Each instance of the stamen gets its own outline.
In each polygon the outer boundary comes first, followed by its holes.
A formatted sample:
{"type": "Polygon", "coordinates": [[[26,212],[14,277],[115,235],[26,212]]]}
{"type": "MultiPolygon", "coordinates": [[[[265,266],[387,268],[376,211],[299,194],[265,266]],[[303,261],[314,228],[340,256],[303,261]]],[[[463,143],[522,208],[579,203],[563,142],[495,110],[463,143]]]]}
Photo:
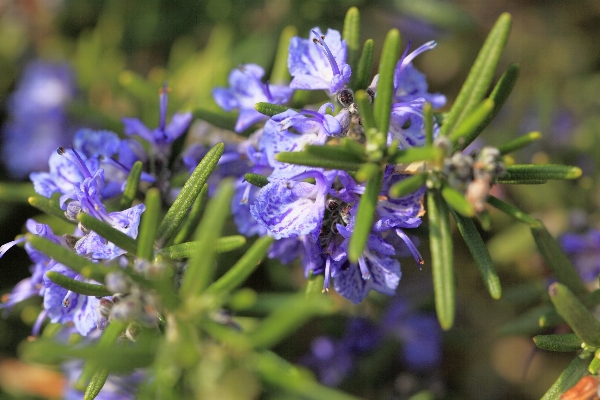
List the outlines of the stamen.
{"type": "MultiPolygon", "coordinates": [[[[340,71],[336,61],[332,53],[326,44],[324,40],[325,36],[321,35],[320,40],[316,39],[313,39],[313,42],[322,46],[325,52],[325,54],[332,68],[333,74],[335,75],[339,75],[340,71]]],[[[313,30],[310,31],[316,36],[319,37],[319,35],[313,30]]]]}
{"type": "Polygon", "coordinates": [[[273,102],[273,97],[270,91],[269,85],[269,81],[265,81],[267,82],[263,85],[261,85],[263,89],[263,91],[269,102],[273,102]]]}
{"type": "Polygon", "coordinates": [[[331,272],[330,274],[331,264],[331,258],[327,257],[325,266],[324,277],[324,283],[322,292],[324,293],[329,292],[330,282],[330,278],[331,272]]]}
{"type": "Polygon", "coordinates": [[[361,256],[358,261],[360,270],[362,275],[362,277],[365,281],[366,280],[370,279],[371,275],[369,270],[366,264],[365,258],[361,256]]]}
{"type": "Polygon", "coordinates": [[[85,164],[83,160],[76,151],[72,148],[70,149],[73,154],[70,154],[64,147],[60,147],[56,150],[58,154],[65,157],[72,163],[77,167],[78,167],[85,178],[91,178],[92,176],[90,172],[85,164]]]}
{"type": "Polygon", "coordinates": [[[436,47],[437,43],[434,41],[430,41],[422,45],[414,51],[407,55],[406,55],[411,44],[412,39],[409,39],[409,42],[405,51],[403,55],[397,64],[400,64],[399,71],[400,73],[404,68],[404,67],[410,63],[413,59],[419,55],[424,52],[432,49],[436,47]]]}
{"type": "Polygon", "coordinates": [[[424,260],[414,244],[410,238],[400,229],[395,230],[397,234],[406,244],[408,248],[412,254],[415,260],[419,266],[419,269],[422,269],[422,265],[424,264],[424,260]]]}
{"type": "Polygon", "coordinates": [[[170,91],[167,85],[166,79],[163,86],[159,91],[159,130],[164,131],[166,124],[166,118],[168,102],[168,92],[170,91]]]}

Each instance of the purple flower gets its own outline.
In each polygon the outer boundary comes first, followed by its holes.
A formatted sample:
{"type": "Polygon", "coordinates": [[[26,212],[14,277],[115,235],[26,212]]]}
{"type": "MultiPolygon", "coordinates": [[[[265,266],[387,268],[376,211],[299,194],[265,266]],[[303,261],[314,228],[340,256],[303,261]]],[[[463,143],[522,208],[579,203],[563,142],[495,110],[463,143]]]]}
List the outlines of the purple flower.
{"type": "Polygon", "coordinates": [[[395,259],[391,258],[395,253],[394,248],[378,235],[370,234],[365,248],[358,261],[358,265],[349,263],[347,256],[347,250],[351,231],[342,225],[338,225],[338,230],[345,240],[340,246],[340,252],[333,257],[334,262],[331,267],[331,274],[334,280],[334,288],[340,294],[356,304],[362,301],[368,294],[372,290],[389,295],[393,295],[399,283],[401,276],[400,263],[395,259]]]}
{"type": "MultiPolygon", "coordinates": [[[[399,144],[399,148],[404,149],[411,147],[420,147],[425,145],[425,125],[423,111],[424,99],[416,99],[409,102],[397,103],[392,104],[389,129],[388,134],[388,146],[395,138],[399,144]]],[[[434,122],[434,139],[439,134],[439,126],[434,122]]]]}
{"type": "MultiPolygon", "coordinates": [[[[101,196],[107,198],[121,193],[132,166],[134,162],[145,157],[141,148],[135,142],[128,140],[120,140],[115,133],[107,131],[95,131],[88,129],[81,129],[76,134],[74,139],[75,149],[60,148],[51,155],[49,161],[50,172],[36,172],[29,174],[36,192],[46,197],[51,197],[53,193],[72,194],[74,187],[77,187],[87,179],[97,174],[100,169],[103,175],[102,182],[99,188],[101,196]],[[118,160],[114,159],[118,156],[118,160]]],[[[142,173],[142,181],[155,181],[149,174],[142,173]]]]}
{"type": "MultiPolygon", "coordinates": [[[[382,232],[390,229],[401,228],[415,228],[421,225],[421,217],[424,212],[422,201],[425,191],[424,186],[410,194],[401,198],[393,198],[388,195],[389,188],[396,183],[410,177],[410,175],[390,173],[384,181],[380,197],[376,208],[378,216],[373,229],[378,232],[382,232]]],[[[389,171],[393,167],[387,167],[389,171]]]]}
{"type": "Polygon", "coordinates": [[[324,144],[328,136],[336,135],[340,132],[341,128],[337,120],[332,116],[325,113],[326,109],[332,105],[328,103],[320,108],[319,112],[307,111],[300,113],[290,109],[271,118],[265,125],[259,144],[259,150],[266,155],[268,164],[274,169],[269,178],[274,179],[287,179],[310,170],[322,171],[321,168],[310,167],[279,162],[274,158],[278,153],[283,152],[302,151],[306,145],[315,145],[324,144]]]}
{"type": "Polygon", "coordinates": [[[400,297],[396,297],[389,306],[385,314],[382,319],[382,324],[387,334],[391,335],[402,343],[401,357],[409,369],[418,372],[429,370],[438,366],[441,360],[442,354],[442,334],[441,329],[435,315],[416,311],[404,300],[400,297]]]}
{"type": "MultiPolygon", "coordinates": [[[[74,251],[78,254],[83,255],[94,260],[111,260],[127,252],[113,243],[106,240],[95,232],[91,231],[75,243],[74,251]]],[[[141,215],[145,210],[144,204],[140,204],[120,212],[113,212],[108,214],[102,215],[102,219],[114,228],[133,238],[137,236],[141,215]]]]}
{"type": "Polygon", "coordinates": [[[424,44],[409,54],[408,53],[411,43],[410,39],[403,55],[396,66],[394,77],[394,102],[408,102],[418,99],[423,99],[432,104],[432,108],[439,108],[444,106],[446,102],[446,97],[438,93],[428,93],[428,85],[425,75],[417,70],[412,64],[412,60],[422,53],[429,50],[434,49],[437,45],[436,41],[431,41],[424,44]]]}
{"type": "Polygon", "coordinates": [[[137,118],[123,118],[122,121],[125,126],[124,132],[128,135],[136,135],[150,143],[159,153],[163,153],[168,150],[168,145],[182,135],[188,128],[191,123],[193,117],[190,112],[174,114],[168,124],[166,123],[168,99],[168,89],[165,81],[165,83],[159,94],[159,126],[154,129],[148,128],[142,121],[137,118]]]}
{"type": "Polygon", "coordinates": [[[3,128],[4,143],[2,157],[12,175],[17,178],[21,178],[33,171],[43,169],[48,156],[57,147],[70,140],[73,131],[68,125],[65,107],[72,99],[75,93],[75,82],[72,71],[67,64],[56,64],[37,61],[27,65],[15,91],[8,100],[8,122],[3,128]]]}
{"type": "Polygon", "coordinates": [[[330,386],[337,386],[344,378],[348,376],[354,366],[355,357],[344,343],[336,341],[328,337],[323,336],[314,339],[311,345],[311,353],[303,357],[300,361],[300,363],[313,370],[317,375],[318,380],[325,385],[330,386]]]}
{"type": "Polygon", "coordinates": [[[258,194],[256,201],[250,208],[251,213],[257,222],[265,227],[269,233],[276,239],[295,237],[308,234],[319,228],[323,218],[325,207],[325,196],[329,188],[324,176],[318,172],[308,172],[295,178],[299,179],[311,176],[316,178],[316,184],[286,180],[276,180],[263,187],[258,194]]]}
{"type": "Polygon", "coordinates": [[[292,38],[290,43],[288,61],[288,66],[290,73],[293,77],[290,87],[294,89],[315,90],[327,90],[332,94],[336,94],[349,82],[351,74],[351,68],[346,62],[346,41],[342,40],[339,31],[328,29],[326,35],[321,34],[321,29],[317,27],[311,30],[315,38],[309,39],[304,39],[297,37],[292,38]]]}
{"type": "MultiPolygon", "coordinates": [[[[99,299],[95,297],[83,295],[70,291],[55,283],[44,275],[43,284],[44,308],[48,314],[52,323],[63,323],[72,322],[79,333],[84,336],[88,334],[97,327],[97,322],[99,318],[98,307],[99,303],[99,299]]],[[[81,280],[81,277],[75,272],[61,264],[56,264],[49,270],[61,274],[72,279],[81,280]]]]}
{"type": "Polygon", "coordinates": [[[600,231],[596,229],[592,228],[580,233],[566,233],[560,239],[560,243],[562,248],[568,256],[579,273],[584,282],[588,283],[597,281],[600,270],[600,231]]]}
{"type": "Polygon", "coordinates": [[[266,102],[274,104],[287,104],[293,93],[293,89],[289,87],[281,85],[270,85],[261,81],[264,74],[264,69],[256,64],[244,64],[231,71],[229,78],[229,89],[223,88],[217,88],[213,90],[213,96],[218,105],[226,111],[230,111],[234,109],[239,109],[240,113],[234,130],[239,133],[245,130],[254,124],[268,119],[268,117],[260,113],[254,108],[256,103],[261,102],[266,102]]]}

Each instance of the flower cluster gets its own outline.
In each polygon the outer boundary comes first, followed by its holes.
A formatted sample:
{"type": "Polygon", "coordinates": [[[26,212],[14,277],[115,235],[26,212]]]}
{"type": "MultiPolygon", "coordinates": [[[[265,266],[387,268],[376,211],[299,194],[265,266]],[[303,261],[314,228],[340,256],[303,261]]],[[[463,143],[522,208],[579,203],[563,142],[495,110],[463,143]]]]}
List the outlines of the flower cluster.
{"type": "MultiPolygon", "coordinates": [[[[48,172],[31,172],[30,177],[36,192],[44,198],[56,198],[67,220],[77,225],[71,235],[56,235],[49,226],[31,219],[26,222],[29,233],[52,242],[96,264],[110,268],[127,268],[131,262],[131,254],[79,222],[79,214],[84,213],[131,238],[137,238],[141,215],[145,210],[144,203],[115,209],[114,202],[109,205],[106,201],[123,194],[127,181],[135,162],[141,162],[146,165],[148,172],[142,172],[140,178],[143,185],[163,186],[166,195],[170,190],[169,179],[174,173],[167,168],[167,158],[170,153],[169,144],[187,131],[192,119],[190,113],[176,113],[170,123],[166,123],[167,94],[165,88],[160,93],[160,105],[159,127],[152,130],[135,118],[124,118],[125,134],[136,135],[148,142],[150,151],[146,152],[140,141],[132,138],[122,139],[114,132],[81,129],[74,135],[72,148],[60,147],[50,155],[48,172]]],[[[104,283],[87,278],[37,249],[23,236],[0,247],[0,257],[13,246],[25,241],[25,249],[33,262],[31,269],[32,276],[23,280],[4,298],[0,308],[8,311],[17,303],[33,296],[42,296],[43,308],[33,328],[33,334],[38,335],[45,320],[65,326],[80,335],[96,340],[112,320],[127,322],[134,321],[143,325],[156,327],[158,323],[158,309],[154,295],[129,281],[119,272],[108,273],[104,283]],[[114,295],[100,296],[81,294],[78,290],[65,288],[65,280],[105,288],[114,295]]],[[[157,264],[134,259],[134,270],[143,277],[156,272],[157,264]]],[[[137,382],[129,391],[133,391],[141,379],[137,378],[137,382]]],[[[108,380],[120,381],[115,376],[108,380]]]]}
{"type": "MultiPolygon", "coordinates": [[[[288,67],[293,78],[287,91],[284,87],[274,88],[259,82],[263,70],[253,65],[240,66],[230,74],[231,89],[218,89],[213,92],[217,103],[227,110],[237,107],[240,111],[236,130],[243,130],[264,116],[256,115],[253,103],[267,99],[276,104],[283,104],[290,98],[292,89],[323,90],[331,97],[331,101],[321,105],[316,110],[304,109],[300,111],[289,109],[272,117],[242,145],[248,159],[252,164],[251,172],[268,177],[268,183],[262,187],[253,186],[242,178],[238,179],[237,190],[232,203],[234,218],[240,232],[246,235],[270,235],[277,240],[268,254],[286,264],[299,257],[302,261],[305,274],[325,274],[324,291],[329,290],[332,278],[335,291],[357,304],[372,290],[393,295],[401,277],[400,262],[395,258],[397,251],[388,238],[400,236],[420,264],[423,260],[403,229],[417,227],[421,224],[423,188],[403,198],[392,198],[389,194],[390,186],[410,176],[389,166],[385,170],[383,183],[376,209],[376,220],[367,240],[367,245],[356,264],[350,262],[347,255],[349,240],[355,227],[357,208],[366,187],[345,171],[283,163],[277,160],[278,153],[301,151],[308,145],[325,145],[347,135],[363,142],[364,136],[359,110],[349,84],[353,72],[347,62],[347,47],[339,32],[329,28],[324,36],[319,28],[311,30],[312,38],[293,37],[289,45],[288,67]]],[[[397,64],[394,77],[394,93],[387,144],[396,141],[400,149],[425,145],[423,106],[427,100],[437,107],[445,105],[444,95],[429,93],[425,76],[410,63],[418,54],[435,47],[435,42],[429,42],[409,54],[410,43],[397,64]]],[[[378,75],[366,89],[372,99],[377,95],[378,75]]]]}

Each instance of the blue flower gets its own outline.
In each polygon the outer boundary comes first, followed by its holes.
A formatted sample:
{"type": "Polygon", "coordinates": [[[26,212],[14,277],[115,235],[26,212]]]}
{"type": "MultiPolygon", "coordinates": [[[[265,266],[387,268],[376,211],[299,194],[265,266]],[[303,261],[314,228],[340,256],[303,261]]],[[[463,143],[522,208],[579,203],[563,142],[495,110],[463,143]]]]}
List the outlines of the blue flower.
{"type": "Polygon", "coordinates": [[[319,381],[325,385],[330,386],[336,386],[342,382],[342,380],[348,376],[354,367],[355,360],[355,356],[345,344],[339,341],[336,341],[329,337],[321,336],[313,340],[311,344],[311,353],[303,357],[300,361],[300,363],[313,370],[316,374],[319,381]]]}
{"type": "Polygon", "coordinates": [[[250,208],[251,214],[257,222],[265,227],[270,235],[277,239],[306,235],[318,229],[323,219],[325,207],[325,199],[329,186],[322,174],[315,171],[306,173],[295,178],[302,179],[310,176],[316,178],[316,184],[291,180],[276,180],[263,187],[258,194],[256,201],[250,208]]]}
{"type": "Polygon", "coordinates": [[[272,85],[261,81],[264,74],[264,69],[256,64],[244,64],[231,71],[229,78],[229,89],[223,88],[217,88],[213,90],[213,96],[218,105],[226,111],[230,111],[234,109],[239,109],[240,113],[235,128],[235,132],[241,132],[258,122],[267,120],[268,117],[260,113],[254,108],[256,103],[261,102],[266,102],[274,104],[286,104],[290,99],[293,93],[293,89],[289,87],[281,85],[272,85]]]}
{"type": "Polygon", "coordinates": [[[346,62],[346,41],[342,40],[339,31],[328,29],[326,35],[322,34],[320,28],[316,27],[311,31],[315,37],[311,39],[303,39],[299,37],[292,38],[289,47],[288,66],[290,73],[293,77],[290,87],[294,89],[315,90],[327,90],[332,94],[336,94],[350,81],[351,69],[346,62]]]}
{"type": "Polygon", "coordinates": [[[328,136],[337,135],[342,128],[333,116],[325,114],[325,110],[333,105],[328,103],[320,108],[319,112],[305,111],[301,113],[290,109],[271,118],[265,125],[259,144],[259,150],[266,155],[268,164],[274,169],[270,176],[271,179],[287,179],[310,170],[323,171],[319,168],[278,162],[274,157],[281,152],[302,151],[306,145],[315,145],[324,144],[328,136]]]}
{"type": "Polygon", "coordinates": [[[412,60],[423,52],[433,49],[438,45],[435,41],[431,41],[424,44],[409,54],[408,53],[411,43],[410,39],[403,55],[397,64],[394,75],[394,94],[393,101],[402,103],[418,99],[423,99],[432,104],[432,108],[439,108],[444,106],[446,102],[446,97],[440,93],[428,93],[428,85],[425,75],[417,70],[412,64],[412,60]]]}
{"type": "MultiPolygon", "coordinates": [[[[420,147],[425,145],[425,123],[422,109],[425,103],[423,99],[417,99],[409,102],[397,103],[392,104],[389,129],[388,134],[388,146],[395,139],[398,141],[400,149],[405,149],[411,147],[420,147]]],[[[439,130],[438,123],[434,123],[434,138],[438,136],[439,130]]]]}
{"type": "Polygon", "coordinates": [[[347,250],[351,231],[341,225],[337,225],[338,230],[345,240],[340,246],[340,252],[333,257],[334,262],[331,267],[331,274],[334,280],[334,288],[340,294],[356,304],[362,301],[368,294],[372,290],[389,295],[393,295],[399,283],[401,276],[400,263],[395,259],[391,258],[395,253],[394,248],[377,234],[370,234],[365,248],[358,261],[358,265],[349,263],[347,256],[347,250]]]}
{"type": "MultiPolygon", "coordinates": [[[[75,136],[73,149],[60,148],[51,155],[49,161],[49,172],[36,172],[29,174],[36,192],[46,197],[50,197],[57,192],[63,195],[72,193],[75,187],[80,185],[85,179],[89,178],[102,170],[104,175],[99,190],[103,198],[109,198],[121,193],[134,162],[145,157],[143,149],[132,140],[120,140],[115,133],[108,131],[95,131],[88,129],[80,129],[75,136]]],[[[146,173],[142,173],[141,180],[151,182],[155,179],[146,173]]]]}
{"type": "MultiPolygon", "coordinates": [[[[78,241],[75,245],[74,249],[77,254],[83,255],[93,260],[111,260],[127,252],[113,243],[108,241],[93,231],[91,231],[78,241]]],[[[145,210],[144,204],[139,204],[135,206],[119,212],[113,212],[102,216],[102,220],[108,223],[114,228],[133,238],[137,236],[141,215],[145,210]]]]}
{"type": "Polygon", "coordinates": [[[568,256],[579,273],[584,282],[589,283],[597,281],[600,270],[600,231],[596,229],[592,228],[583,232],[577,233],[566,233],[560,239],[560,244],[562,248],[568,256]]]}
{"type": "Polygon", "coordinates": [[[14,93],[10,96],[7,107],[8,117],[8,122],[3,128],[3,144],[2,159],[14,177],[21,178],[33,171],[44,169],[47,156],[57,147],[70,140],[74,130],[69,126],[67,114],[65,108],[75,95],[75,80],[72,72],[67,64],[56,64],[37,61],[27,65],[14,93]]]}
{"type": "Polygon", "coordinates": [[[124,131],[126,135],[137,135],[152,145],[157,152],[162,153],[167,152],[167,146],[183,134],[187,130],[191,123],[193,117],[191,112],[174,114],[168,124],[166,123],[168,99],[168,89],[165,81],[165,83],[159,94],[159,126],[154,129],[148,128],[142,121],[137,118],[123,118],[122,121],[125,126],[124,131]]]}
{"type": "MultiPolygon", "coordinates": [[[[79,333],[84,336],[88,334],[97,327],[97,322],[99,318],[98,306],[100,301],[97,297],[83,295],[70,291],[55,283],[44,275],[43,284],[44,308],[48,314],[52,323],[63,323],[72,322],[79,333]]],[[[81,277],[75,272],[61,264],[57,264],[49,270],[73,279],[81,280],[81,277]]]]}
{"type": "Polygon", "coordinates": [[[441,329],[434,314],[416,311],[408,303],[408,302],[400,297],[396,297],[390,304],[385,314],[382,318],[382,325],[386,333],[394,337],[402,343],[401,358],[406,364],[408,368],[416,372],[420,372],[430,370],[438,366],[441,361],[442,355],[442,334],[441,329]]]}
{"type": "MultiPolygon", "coordinates": [[[[422,201],[425,191],[425,187],[423,186],[412,193],[401,198],[391,198],[388,193],[390,187],[396,183],[408,178],[411,175],[390,173],[383,182],[381,194],[377,203],[376,209],[378,216],[374,225],[373,229],[378,232],[382,232],[390,229],[401,228],[415,228],[421,225],[421,217],[424,213],[424,209],[422,201]]],[[[393,167],[388,167],[389,172],[393,167]]]]}

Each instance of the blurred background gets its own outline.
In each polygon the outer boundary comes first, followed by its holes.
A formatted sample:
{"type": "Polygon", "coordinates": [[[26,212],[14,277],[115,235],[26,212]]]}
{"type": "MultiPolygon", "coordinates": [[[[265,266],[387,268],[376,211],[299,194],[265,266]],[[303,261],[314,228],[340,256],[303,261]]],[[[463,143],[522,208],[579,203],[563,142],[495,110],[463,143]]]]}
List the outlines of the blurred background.
{"type": "MultiPolygon", "coordinates": [[[[497,76],[513,61],[521,66],[520,78],[507,104],[490,127],[482,134],[479,145],[495,145],[531,131],[540,131],[543,139],[513,155],[519,163],[567,163],[583,168],[583,178],[570,182],[553,181],[545,185],[498,187],[495,193],[542,220],[555,236],[600,228],[598,170],[600,155],[600,2],[593,0],[573,2],[546,0],[365,1],[355,0],[0,0],[0,108],[1,144],[0,181],[27,182],[29,172],[47,169],[47,158],[56,147],[69,144],[74,131],[83,126],[123,133],[121,117],[136,115],[153,127],[158,121],[157,91],[166,78],[171,89],[169,110],[205,110],[221,115],[210,94],[215,86],[227,86],[228,71],[242,63],[256,63],[270,71],[282,29],[292,24],[303,38],[313,26],[341,30],[347,8],[357,6],[361,13],[361,42],[372,37],[379,52],[387,30],[394,27],[401,31],[404,44],[412,37],[413,48],[434,39],[439,47],[416,58],[415,65],[427,75],[431,91],[445,94],[451,106],[490,28],[502,12],[511,12],[514,24],[497,76]]],[[[504,298],[495,301],[488,295],[460,237],[455,242],[458,294],[458,318],[454,328],[442,334],[432,323],[431,278],[426,243],[420,247],[427,262],[421,271],[410,258],[402,259],[403,277],[395,299],[374,296],[357,307],[341,300],[339,317],[313,321],[276,349],[284,358],[310,366],[322,381],[369,399],[402,399],[420,393],[423,399],[539,399],[574,356],[536,351],[530,336],[545,331],[517,324],[522,315],[539,309],[550,277],[526,227],[493,212],[494,226],[484,235],[503,284],[504,298]],[[331,355],[325,359],[314,358],[316,353],[331,355]],[[382,338],[373,344],[364,338],[382,338]]],[[[37,301],[28,301],[0,319],[0,398],[54,398],[60,395],[60,376],[37,371],[52,384],[38,385],[18,379],[22,366],[14,363],[18,343],[27,338],[40,307],[37,301]]],[[[22,232],[24,221],[38,213],[22,202],[29,188],[0,189],[0,243],[6,243],[22,232]]],[[[258,290],[278,293],[304,285],[298,269],[271,264],[253,280],[258,290]]],[[[29,261],[22,249],[8,252],[0,262],[0,293],[5,293],[28,274],[29,261]]],[[[600,243],[586,251],[589,263],[600,263],[600,243]]],[[[276,398],[259,392],[255,398],[276,398]]]]}

